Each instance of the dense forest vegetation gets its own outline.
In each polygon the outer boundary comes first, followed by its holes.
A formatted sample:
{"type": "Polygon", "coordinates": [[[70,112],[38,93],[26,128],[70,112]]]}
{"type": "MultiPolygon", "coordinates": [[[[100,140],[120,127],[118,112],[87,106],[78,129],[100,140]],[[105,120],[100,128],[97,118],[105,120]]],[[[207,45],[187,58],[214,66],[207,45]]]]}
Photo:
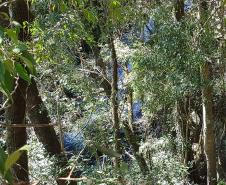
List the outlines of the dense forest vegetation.
{"type": "Polygon", "coordinates": [[[25,185],[189,185],[226,185],[226,16],[226,0],[220,0],[23,0],[0,0],[0,184],[25,185]]]}

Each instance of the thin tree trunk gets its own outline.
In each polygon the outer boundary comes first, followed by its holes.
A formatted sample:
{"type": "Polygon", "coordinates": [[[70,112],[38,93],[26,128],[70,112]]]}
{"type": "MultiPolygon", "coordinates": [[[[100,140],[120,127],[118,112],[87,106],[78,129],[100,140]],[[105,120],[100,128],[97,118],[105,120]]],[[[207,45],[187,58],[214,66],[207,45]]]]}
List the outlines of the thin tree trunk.
{"type": "MultiPolygon", "coordinates": [[[[0,107],[2,107],[4,102],[3,92],[2,94],[0,91],[0,104],[1,106],[0,107]]],[[[4,120],[4,110],[0,110],[0,121],[3,122],[4,120]]]]}
{"type": "MultiPolygon", "coordinates": [[[[117,97],[118,91],[118,64],[116,52],[113,38],[110,38],[109,42],[109,46],[111,50],[112,58],[112,84],[111,97],[112,115],[112,119],[114,131],[115,149],[116,152],[120,154],[122,154],[122,149],[120,135],[120,127],[118,111],[118,101],[117,97]]],[[[116,157],[115,162],[116,169],[120,167],[120,158],[116,157]]]]}
{"type": "Polygon", "coordinates": [[[132,148],[134,155],[135,158],[141,171],[144,176],[147,176],[149,173],[149,168],[144,157],[142,153],[139,152],[140,144],[139,146],[138,140],[136,136],[133,131],[133,111],[132,107],[133,103],[133,93],[131,89],[132,88],[127,88],[128,94],[127,94],[128,112],[128,122],[124,122],[125,134],[127,139],[129,143],[132,148]]]}
{"type": "MultiPolygon", "coordinates": [[[[95,62],[96,66],[100,68],[104,76],[106,77],[106,65],[103,60],[103,59],[100,54],[100,48],[98,46],[94,46],[93,49],[93,53],[95,58],[95,62]]],[[[90,74],[92,78],[96,79],[101,82],[100,83],[101,87],[103,88],[106,95],[110,98],[111,96],[111,86],[110,82],[106,79],[95,73],[92,73],[90,74]]]]}
{"type": "MultiPolygon", "coordinates": [[[[212,76],[212,66],[210,62],[206,61],[201,67],[201,71],[202,85],[202,93],[203,115],[203,123],[204,145],[204,150],[206,158],[207,164],[207,185],[216,185],[217,183],[216,166],[216,157],[215,136],[214,120],[213,111],[213,93],[212,76]]],[[[206,23],[208,16],[208,9],[209,9],[207,1],[203,0],[200,0],[200,12],[201,24],[204,26],[205,23],[205,29],[209,29],[208,26],[209,26],[207,22],[206,23]]]]}

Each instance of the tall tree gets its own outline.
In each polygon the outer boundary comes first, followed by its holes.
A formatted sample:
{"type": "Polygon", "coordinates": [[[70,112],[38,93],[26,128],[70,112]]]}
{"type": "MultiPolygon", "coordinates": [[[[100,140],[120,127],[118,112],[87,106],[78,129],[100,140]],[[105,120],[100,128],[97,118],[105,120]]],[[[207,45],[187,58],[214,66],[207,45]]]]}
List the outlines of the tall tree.
{"type": "MultiPolygon", "coordinates": [[[[115,149],[119,154],[122,154],[122,150],[120,132],[120,126],[118,110],[118,97],[117,99],[118,93],[118,64],[116,52],[114,42],[114,40],[112,36],[109,39],[109,48],[111,49],[112,65],[112,84],[111,97],[112,115],[112,119],[114,131],[115,149]]],[[[116,157],[115,164],[118,169],[120,166],[120,158],[116,157]]]]}
{"type": "MultiPolygon", "coordinates": [[[[212,65],[211,61],[203,61],[205,62],[201,65],[200,74],[201,72],[202,86],[202,93],[203,115],[203,123],[204,145],[204,150],[206,158],[207,164],[207,184],[209,185],[213,185],[217,184],[216,165],[216,157],[215,136],[214,120],[213,109],[213,95],[212,74],[212,65]]],[[[208,34],[210,27],[210,23],[208,22],[209,6],[208,2],[204,0],[200,0],[200,18],[201,24],[203,28],[206,32],[208,34]]],[[[204,45],[200,47],[206,47],[206,45],[204,45]]]]}
{"type": "MultiPolygon", "coordinates": [[[[25,118],[26,104],[25,99],[27,86],[27,82],[18,77],[15,81],[14,87],[15,89],[12,95],[12,99],[10,103],[11,105],[6,111],[5,117],[8,124],[25,124],[25,118]]],[[[7,127],[7,146],[9,153],[11,153],[26,144],[27,138],[26,128],[22,127],[22,128],[7,127]]],[[[13,2],[11,8],[12,14],[12,19],[23,25],[23,22],[29,22],[30,18],[30,15],[27,2],[23,0],[17,0],[13,2]]],[[[26,152],[22,154],[22,155],[16,165],[14,165],[12,169],[15,176],[15,181],[22,181],[29,182],[28,169],[28,157],[26,152]]],[[[27,41],[29,37],[28,33],[26,29],[21,29],[18,38],[21,41],[27,41]]]]}

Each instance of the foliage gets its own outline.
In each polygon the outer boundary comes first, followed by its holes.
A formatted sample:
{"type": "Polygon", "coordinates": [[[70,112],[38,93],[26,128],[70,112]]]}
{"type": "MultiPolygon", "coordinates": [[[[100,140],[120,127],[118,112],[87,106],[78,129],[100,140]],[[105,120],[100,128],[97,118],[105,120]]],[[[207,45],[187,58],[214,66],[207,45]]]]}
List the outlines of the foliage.
{"type": "Polygon", "coordinates": [[[9,183],[12,184],[13,182],[13,178],[12,174],[10,170],[13,165],[18,161],[23,152],[28,151],[28,146],[23,146],[14,152],[8,155],[9,154],[6,154],[4,150],[0,147],[0,173],[3,178],[9,183]]]}
{"type": "MultiPolygon", "coordinates": [[[[62,161],[45,153],[37,139],[32,138],[34,134],[33,132],[29,141],[32,147],[30,158],[30,166],[32,177],[40,179],[43,183],[50,184],[60,172],[69,170],[76,164],[74,175],[80,173],[87,178],[87,184],[119,184],[119,177],[123,175],[123,184],[175,184],[185,181],[190,169],[189,164],[182,164],[182,146],[192,148],[194,143],[200,141],[193,141],[193,134],[197,132],[198,137],[202,136],[201,129],[201,117],[199,123],[192,123],[190,112],[194,111],[197,117],[201,116],[200,109],[201,101],[200,93],[203,86],[200,75],[200,68],[208,59],[214,67],[214,79],[215,95],[221,94],[222,87],[218,87],[222,80],[219,76],[219,48],[214,26],[219,24],[210,17],[208,27],[200,25],[198,17],[198,8],[195,1],[192,11],[187,13],[180,22],[175,20],[175,1],[145,1],[111,0],[106,1],[74,0],[69,1],[57,0],[32,0],[32,9],[36,18],[29,28],[32,40],[28,44],[18,40],[19,31],[25,27],[13,22],[14,28],[0,28],[0,88],[8,97],[13,90],[14,81],[19,77],[29,82],[32,75],[36,74],[34,63],[36,61],[37,78],[36,79],[39,90],[52,122],[62,123],[62,130],[57,127],[55,129],[58,135],[60,131],[74,136],[70,144],[82,146],[78,150],[87,147],[80,156],[78,151],[72,151],[73,155],[68,155],[68,165],[63,167],[55,166],[62,161]],[[113,150],[115,144],[113,127],[111,117],[109,98],[103,90],[102,82],[106,80],[110,85],[112,78],[112,62],[111,49],[108,44],[109,38],[113,38],[120,71],[122,71],[124,79],[119,84],[119,91],[118,96],[121,140],[123,145],[121,168],[114,167],[114,157],[122,156],[113,150]],[[140,167],[134,156],[136,156],[125,135],[123,124],[128,123],[128,102],[127,95],[130,84],[135,96],[133,102],[137,99],[142,103],[142,119],[134,120],[132,132],[137,138],[137,144],[150,172],[147,177],[142,176],[140,167]],[[187,126],[186,129],[192,134],[186,138],[181,138],[183,133],[177,133],[175,137],[172,131],[184,132],[176,128],[180,126],[177,119],[180,115],[176,115],[175,104],[180,100],[184,100],[186,96],[193,98],[189,103],[189,111],[185,116],[187,126]],[[156,26],[149,42],[143,43],[140,38],[141,33],[150,17],[156,26]],[[132,37],[131,43],[126,45],[122,43],[122,39],[126,34],[132,37]],[[132,65],[132,72],[128,73],[128,65],[132,65]],[[82,139],[76,139],[77,133],[81,133],[82,139]],[[181,146],[175,155],[175,145],[181,146]],[[91,163],[87,163],[87,157],[91,159],[91,163]],[[193,104],[200,104],[197,109],[193,104]],[[184,144],[183,139],[189,139],[184,144]],[[188,141],[193,143],[187,146],[188,141]]],[[[194,158],[199,155],[193,151],[194,158]]],[[[195,160],[189,162],[195,164],[195,160]]],[[[215,96],[216,104],[218,100],[215,96]]]]}
{"type": "Polygon", "coordinates": [[[199,90],[201,85],[200,74],[200,66],[209,56],[213,57],[216,51],[214,36],[212,32],[200,34],[200,28],[195,19],[191,17],[186,17],[180,22],[175,22],[174,18],[171,14],[171,6],[168,5],[168,7],[160,10],[154,15],[156,27],[155,32],[150,43],[141,46],[131,59],[133,62],[133,74],[134,78],[133,87],[138,94],[142,95],[146,95],[144,101],[150,111],[154,111],[159,110],[161,105],[173,104],[175,100],[179,99],[184,95],[199,90]],[[200,42],[205,42],[205,46],[203,50],[200,46],[200,42]]]}
{"type": "Polygon", "coordinates": [[[10,95],[14,89],[14,79],[18,76],[19,76],[24,80],[28,82],[30,82],[30,74],[35,75],[35,68],[34,66],[35,62],[32,55],[31,56],[30,50],[27,44],[19,40],[18,38],[20,30],[23,27],[18,23],[14,21],[12,22],[15,28],[4,28],[0,27],[0,89],[6,96],[10,97],[10,95]]]}

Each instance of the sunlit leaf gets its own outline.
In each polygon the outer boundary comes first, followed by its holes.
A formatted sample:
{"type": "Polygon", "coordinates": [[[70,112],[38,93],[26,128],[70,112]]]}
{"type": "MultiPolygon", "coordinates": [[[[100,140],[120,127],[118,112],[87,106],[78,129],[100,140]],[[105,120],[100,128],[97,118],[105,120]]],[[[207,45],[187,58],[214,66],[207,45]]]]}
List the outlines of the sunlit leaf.
{"type": "Polygon", "coordinates": [[[29,148],[28,145],[26,145],[22,147],[11,154],[10,154],[6,160],[5,165],[5,169],[4,169],[6,173],[17,161],[18,161],[23,152],[28,151],[29,148]]]}
{"type": "Polygon", "coordinates": [[[4,35],[4,30],[0,25],[0,45],[3,41],[4,35]]]}
{"type": "Polygon", "coordinates": [[[16,71],[21,78],[28,82],[30,82],[30,77],[27,71],[24,67],[25,66],[23,66],[19,63],[15,63],[15,67],[16,71]]]}
{"type": "Polygon", "coordinates": [[[96,23],[97,22],[97,18],[92,11],[85,9],[83,11],[85,16],[88,21],[92,23],[96,23]]]}
{"type": "Polygon", "coordinates": [[[19,44],[15,46],[15,49],[14,47],[12,51],[17,54],[23,52],[23,51],[27,51],[27,49],[28,49],[26,45],[20,42],[19,44]]]}
{"type": "Polygon", "coordinates": [[[15,21],[12,21],[11,24],[18,28],[22,28],[22,26],[19,22],[15,21]]]}
{"type": "Polygon", "coordinates": [[[4,63],[5,68],[9,73],[14,74],[15,73],[14,69],[15,71],[13,61],[9,60],[5,60],[4,63]]]}
{"type": "Polygon", "coordinates": [[[6,32],[7,34],[14,43],[18,43],[18,34],[16,30],[11,29],[7,29],[6,32]]]}

